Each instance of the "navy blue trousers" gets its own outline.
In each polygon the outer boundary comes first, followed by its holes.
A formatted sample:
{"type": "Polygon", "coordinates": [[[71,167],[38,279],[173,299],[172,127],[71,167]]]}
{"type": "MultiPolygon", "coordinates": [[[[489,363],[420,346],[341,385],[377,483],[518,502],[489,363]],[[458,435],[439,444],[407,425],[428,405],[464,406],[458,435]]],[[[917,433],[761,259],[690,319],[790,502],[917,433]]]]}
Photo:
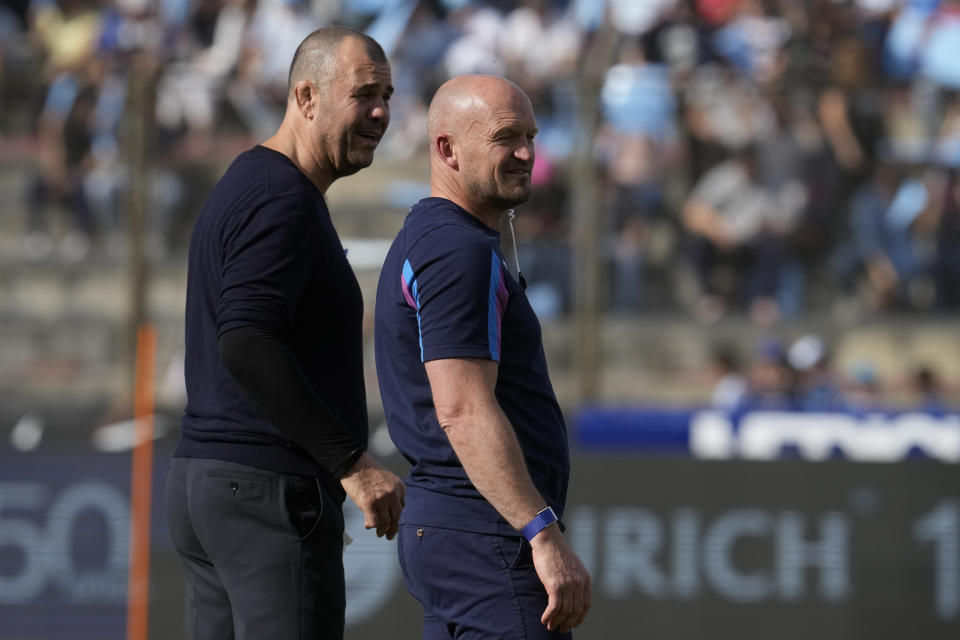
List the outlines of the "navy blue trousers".
{"type": "Polygon", "coordinates": [[[534,569],[530,545],[524,538],[483,534],[404,523],[399,530],[398,553],[408,591],[422,604],[424,611],[423,640],[559,640],[572,638],[570,633],[550,632],[539,620],[547,605],[547,595],[534,569]]]}

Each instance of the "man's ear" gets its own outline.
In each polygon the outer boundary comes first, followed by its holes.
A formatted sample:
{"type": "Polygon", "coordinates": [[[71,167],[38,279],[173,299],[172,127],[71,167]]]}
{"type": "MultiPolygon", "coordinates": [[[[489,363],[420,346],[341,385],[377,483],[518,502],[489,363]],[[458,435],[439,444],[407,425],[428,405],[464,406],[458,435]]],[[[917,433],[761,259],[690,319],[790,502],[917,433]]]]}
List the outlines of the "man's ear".
{"type": "Polygon", "coordinates": [[[313,106],[317,94],[316,89],[312,83],[306,80],[301,80],[294,85],[293,92],[293,98],[296,104],[297,109],[302,115],[308,119],[313,119],[313,106]]]}
{"type": "Polygon", "coordinates": [[[454,169],[458,169],[459,166],[457,154],[449,135],[447,134],[440,134],[435,140],[435,148],[439,158],[447,165],[454,169]]]}

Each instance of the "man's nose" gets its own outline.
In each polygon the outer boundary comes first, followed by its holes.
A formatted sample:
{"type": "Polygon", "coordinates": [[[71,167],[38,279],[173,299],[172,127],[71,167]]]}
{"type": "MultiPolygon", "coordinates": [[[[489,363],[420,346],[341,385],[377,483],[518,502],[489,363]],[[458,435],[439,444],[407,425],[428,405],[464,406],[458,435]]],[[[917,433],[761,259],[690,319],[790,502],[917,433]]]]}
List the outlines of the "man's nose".
{"type": "Polygon", "coordinates": [[[534,155],[533,147],[531,142],[526,142],[519,146],[518,146],[514,153],[515,157],[522,160],[527,161],[531,160],[534,155]]]}
{"type": "Polygon", "coordinates": [[[387,102],[381,99],[373,108],[370,113],[370,117],[377,119],[381,119],[385,120],[389,119],[389,106],[387,102]]]}

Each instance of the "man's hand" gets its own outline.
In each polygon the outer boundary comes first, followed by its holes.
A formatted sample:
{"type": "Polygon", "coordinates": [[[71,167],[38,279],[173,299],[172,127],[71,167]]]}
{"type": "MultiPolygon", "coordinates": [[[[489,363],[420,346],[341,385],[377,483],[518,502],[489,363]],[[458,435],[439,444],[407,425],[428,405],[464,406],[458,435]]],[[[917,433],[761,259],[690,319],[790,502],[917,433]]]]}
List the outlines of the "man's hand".
{"type": "Polygon", "coordinates": [[[540,620],[551,631],[556,629],[564,633],[580,625],[585,618],[592,604],[590,577],[582,562],[570,548],[556,524],[552,524],[542,530],[531,542],[533,562],[537,574],[544,586],[548,595],[548,604],[540,620]]]}
{"type": "Polygon", "coordinates": [[[356,505],[363,511],[365,519],[364,524],[367,529],[375,528],[378,537],[386,535],[388,540],[392,540],[398,531],[399,518],[404,505],[405,486],[400,478],[382,466],[365,452],[340,480],[347,494],[356,505]]]}

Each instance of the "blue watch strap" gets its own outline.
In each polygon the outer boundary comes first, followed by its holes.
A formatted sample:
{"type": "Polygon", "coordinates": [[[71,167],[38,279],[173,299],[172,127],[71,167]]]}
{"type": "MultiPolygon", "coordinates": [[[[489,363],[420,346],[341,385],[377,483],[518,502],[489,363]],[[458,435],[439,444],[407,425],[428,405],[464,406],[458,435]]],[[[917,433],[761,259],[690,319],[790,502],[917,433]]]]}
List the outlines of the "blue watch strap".
{"type": "Polygon", "coordinates": [[[529,541],[547,526],[559,520],[552,508],[548,506],[537,514],[528,524],[524,526],[521,532],[524,537],[529,541]]]}

